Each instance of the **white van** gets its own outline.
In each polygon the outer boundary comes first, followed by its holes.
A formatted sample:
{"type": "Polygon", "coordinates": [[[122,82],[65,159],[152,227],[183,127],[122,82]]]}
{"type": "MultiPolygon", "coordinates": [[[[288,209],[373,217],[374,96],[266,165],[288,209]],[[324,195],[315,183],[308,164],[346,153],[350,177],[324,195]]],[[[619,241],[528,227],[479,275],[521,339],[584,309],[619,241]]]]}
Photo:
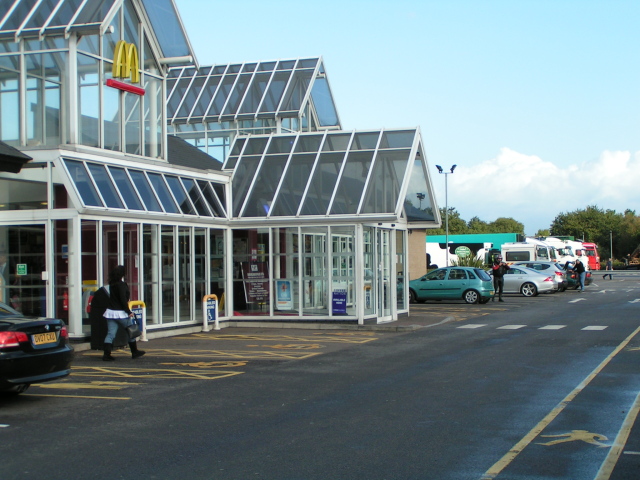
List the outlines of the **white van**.
{"type": "Polygon", "coordinates": [[[508,263],[520,261],[546,261],[557,262],[557,255],[554,247],[542,241],[531,238],[527,238],[525,242],[510,242],[502,244],[501,253],[504,261],[508,263]]]}

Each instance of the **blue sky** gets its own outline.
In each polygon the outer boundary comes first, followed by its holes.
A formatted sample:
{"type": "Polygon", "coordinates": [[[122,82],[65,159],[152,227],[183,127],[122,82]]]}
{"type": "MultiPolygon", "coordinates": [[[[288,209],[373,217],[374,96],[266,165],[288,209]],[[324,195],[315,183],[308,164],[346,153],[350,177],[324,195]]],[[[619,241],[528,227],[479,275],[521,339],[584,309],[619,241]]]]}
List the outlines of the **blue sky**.
{"type": "Polygon", "coordinates": [[[175,0],[201,65],[322,55],[343,127],[347,130],[420,126],[439,206],[444,206],[444,180],[434,165],[459,165],[448,181],[449,206],[455,207],[466,221],[476,216],[487,222],[506,215],[524,223],[527,235],[548,227],[557,215],[592,205],[621,212],[630,207],[640,214],[640,50],[640,0],[420,0],[264,1],[246,0],[237,4],[207,0],[175,0]]]}

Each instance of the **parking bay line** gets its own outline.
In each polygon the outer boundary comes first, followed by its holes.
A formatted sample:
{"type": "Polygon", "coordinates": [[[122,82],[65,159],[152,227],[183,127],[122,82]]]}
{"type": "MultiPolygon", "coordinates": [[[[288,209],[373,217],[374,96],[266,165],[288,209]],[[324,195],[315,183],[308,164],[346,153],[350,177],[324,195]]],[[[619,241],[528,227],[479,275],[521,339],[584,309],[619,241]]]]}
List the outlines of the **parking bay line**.
{"type": "Polygon", "coordinates": [[[481,477],[481,480],[492,480],[511,464],[522,451],[567,407],[612,360],[619,353],[623,350],[640,331],[640,326],[624,340],[571,392],[552,410],[517,443],[481,477]]]}

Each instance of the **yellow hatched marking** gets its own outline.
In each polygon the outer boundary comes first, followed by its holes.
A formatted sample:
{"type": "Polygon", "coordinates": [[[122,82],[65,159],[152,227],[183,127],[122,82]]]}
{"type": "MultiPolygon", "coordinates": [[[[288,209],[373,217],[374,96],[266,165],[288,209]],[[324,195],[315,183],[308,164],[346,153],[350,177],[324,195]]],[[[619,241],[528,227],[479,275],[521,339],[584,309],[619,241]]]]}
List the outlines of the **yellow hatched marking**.
{"type": "Polygon", "coordinates": [[[207,380],[224,378],[242,374],[245,372],[239,372],[215,370],[200,370],[196,372],[177,369],[153,369],[115,368],[85,367],[73,367],[73,375],[77,377],[104,377],[129,378],[141,378],[150,379],[154,378],[171,379],[192,379],[207,380]]]}
{"type": "Polygon", "coordinates": [[[369,334],[346,334],[342,335],[322,333],[316,333],[313,337],[309,337],[286,335],[224,335],[196,334],[190,335],[189,338],[197,339],[218,340],[240,340],[245,341],[249,340],[260,341],[272,341],[313,342],[324,341],[334,343],[349,343],[360,344],[370,342],[378,339],[369,334]]]}
{"type": "Polygon", "coordinates": [[[35,397],[42,397],[65,398],[91,399],[110,400],[131,400],[131,397],[117,397],[95,396],[71,395],[47,394],[23,394],[20,396],[35,397]]]}
{"type": "Polygon", "coordinates": [[[270,359],[305,359],[321,354],[318,352],[300,352],[292,351],[288,352],[276,351],[236,351],[214,350],[185,350],[160,349],[154,350],[152,354],[159,356],[195,357],[206,358],[225,358],[241,360],[270,359]]]}
{"type": "Polygon", "coordinates": [[[32,387],[36,387],[44,389],[64,389],[75,390],[86,389],[109,390],[120,390],[127,387],[141,385],[140,383],[122,382],[114,382],[92,381],[88,383],[78,383],[74,382],[60,383],[46,383],[33,385],[32,387]]]}

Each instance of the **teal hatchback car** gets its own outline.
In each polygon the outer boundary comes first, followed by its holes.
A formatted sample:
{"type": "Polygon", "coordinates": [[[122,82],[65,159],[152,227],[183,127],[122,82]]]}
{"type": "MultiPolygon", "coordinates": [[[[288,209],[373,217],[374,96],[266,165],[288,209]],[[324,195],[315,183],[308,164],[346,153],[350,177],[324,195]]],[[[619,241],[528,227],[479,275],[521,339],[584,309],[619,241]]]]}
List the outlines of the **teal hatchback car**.
{"type": "Polygon", "coordinates": [[[485,271],[479,268],[465,267],[447,267],[438,269],[428,273],[419,279],[411,280],[409,284],[410,299],[412,303],[422,302],[429,300],[461,299],[470,304],[479,303],[487,303],[494,295],[494,289],[492,279],[485,271]]]}

